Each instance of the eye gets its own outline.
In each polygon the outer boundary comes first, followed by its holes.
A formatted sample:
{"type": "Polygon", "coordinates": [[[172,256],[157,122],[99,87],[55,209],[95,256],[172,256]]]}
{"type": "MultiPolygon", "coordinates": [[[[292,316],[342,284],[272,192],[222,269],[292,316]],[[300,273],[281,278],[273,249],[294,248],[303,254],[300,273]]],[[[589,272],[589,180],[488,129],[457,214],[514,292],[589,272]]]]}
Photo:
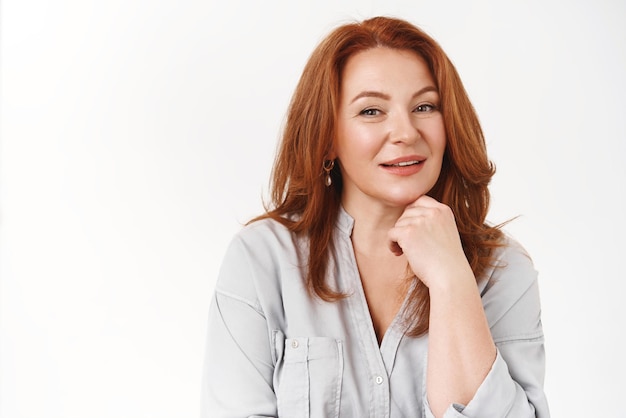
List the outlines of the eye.
{"type": "Polygon", "coordinates": [[[365,116],[379,116],[381,112],[379,109],[371,108],[365,108],[367,109],[363,109],[359,114],[365,116]]]}
{"type": "Polygon", "coordinates": [[[435,105],[427,103],[423,104],[421,104],[417,106],[414,110],[415,112],[422,113],[427,112],[425,113],[432,112],[438,110],[438,109],[435,105]]]}

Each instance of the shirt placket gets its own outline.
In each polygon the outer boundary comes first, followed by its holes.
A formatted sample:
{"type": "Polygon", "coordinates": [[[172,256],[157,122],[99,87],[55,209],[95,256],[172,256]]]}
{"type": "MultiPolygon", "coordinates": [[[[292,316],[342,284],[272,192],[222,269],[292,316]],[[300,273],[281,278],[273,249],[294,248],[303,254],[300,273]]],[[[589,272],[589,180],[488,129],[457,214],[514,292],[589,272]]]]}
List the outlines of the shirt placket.
{"type": "Polygon", "coordinates": [[[358,271],[350,238],[343,240],[346,267],[345,271],[350,273],[354,291],[347,301],[352,315],[353,327],[356,331],[361,345],[361,351],[365,357],[365,362],[368,369],[368,382],[362,382],[368,389],[370,395],[369,416],[377,418],[388,418],[390,414],[390,401],[389,376],[376,336],[358,271]]]}

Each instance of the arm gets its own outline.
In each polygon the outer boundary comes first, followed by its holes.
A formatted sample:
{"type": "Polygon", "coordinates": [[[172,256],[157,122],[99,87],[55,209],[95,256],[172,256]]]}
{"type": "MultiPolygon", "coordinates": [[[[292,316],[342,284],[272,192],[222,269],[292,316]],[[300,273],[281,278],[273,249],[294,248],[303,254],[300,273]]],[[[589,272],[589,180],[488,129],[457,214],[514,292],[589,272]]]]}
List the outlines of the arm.
{"type": "Polygon", "coordinates": [[[272,384],[274,368],[270,338],[265,317],[255,301],[253,286],[241,285],[251,282],[246,279],[252,276],[243,253],[235,240],[228,251],[220,272],[220,277],[209,312],[208,335],[203,373],[202,408],[202,416],[206,418],[277,417],[276,400],[272,384]]]}
{"type": "Polygon", "coordinates": [[[487,290],[483,292],[483,302],[497,349],[497,357],[489,372],[468,404],[450,405],[443,416],[447,418],[464,417],[527,417],[548,418],[550,414],[543,387],[545,368],[544,342],[540,316],[540,303],[536,275],[529,260],[523,261],[523,254],[513,249],[513,256],[509,258],[504,268],[496,270],[496,274],[489,281],[487,290]]]}
{"type": "Polygon", "coordinates": [[[453,403],[468,403],[488,373],[496,357],[496,348],[491,336],[473,273],[464,253],[452,211],[446,206],[427,196],[423,196],[407,207],[390,232],[392,250],[398,255],[404,253],[414,273],[429,288],[430,302],[428,359],[426,384],[428,402],[436,418],[443,417],[446,410],[453,403]]]}
{"type": "Polygon", "coordinates": [[[482,298],[485,313],[489,321],[491,332],[498,351],[498,356],[491,370],[477,391],[474,397],[459,416],[482,416],[527,417],[548,418],[550,414],[543,387],[545,368],[545,358],[540,299],[537,275],[531,260],[523,248],[511,240],[505,248],[500,249],[499,267],[495,268],[490,278],[483,283],[482,298]]]}
{"type": "Polygon", "coordinates": [[[445,281],[440,281],[429,287],[431,299],[427,375],[427,390],[428,400],[436,417],[442,417],[448,406],[454,403],[468,404],[487,375],[496,357],[496,348],[492,339],[481,301],[471,269],[467,266],[469,272],[459,272],[459,276],[466,274],[464,278],[455,282],[454,286],[448,287],[440,284],[445,281]]]}
{"type": "Polygon", "coordinates": [[[532,283],[536,283],[536,274],[529,259],[518,249],[505,262],[507,266],[496,269],[489,286],[481,295],[472,272],[464,255],[452,213],[449,208],[424,195],[407,208],[390,233],[395,253],[405,253],[413,271],[429,288],[431,300],[428,365],[426,382],[427,390],[426,408],[427,416],[444,417],[548,417],[543,390],[543,343],[540,323],[538,293],[532,291],[532,283]]]}

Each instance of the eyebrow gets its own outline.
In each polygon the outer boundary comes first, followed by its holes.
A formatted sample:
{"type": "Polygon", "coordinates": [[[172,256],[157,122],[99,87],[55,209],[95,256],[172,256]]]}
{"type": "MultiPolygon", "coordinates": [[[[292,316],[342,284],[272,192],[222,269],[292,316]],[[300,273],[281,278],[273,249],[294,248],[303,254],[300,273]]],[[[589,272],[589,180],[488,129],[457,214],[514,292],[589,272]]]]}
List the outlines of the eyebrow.
{"type": "MultiPolygon", "coordinates": [[[[387,94],[381,92],[375,91],[363,91],[355,96],[351,101],[350,104],[354,103],[356,101],[361,98],[367,97],[371,97],[380,98],[388,101],[391,97],[387,94]]],[[[415,98],[427,92],[434,92],[438,93],[437,87],[432,86],[426,86],[415,93],[411,98],[415,98]]]]}

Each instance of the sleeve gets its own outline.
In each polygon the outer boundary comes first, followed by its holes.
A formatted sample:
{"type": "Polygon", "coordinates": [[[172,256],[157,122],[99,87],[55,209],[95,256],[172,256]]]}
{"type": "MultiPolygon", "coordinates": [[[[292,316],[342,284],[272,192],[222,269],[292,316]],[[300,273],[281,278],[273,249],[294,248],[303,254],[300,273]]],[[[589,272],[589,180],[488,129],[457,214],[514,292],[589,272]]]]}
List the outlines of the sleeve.
{"type": "MultiPolygon", "coordinates": [[[[509,246],[482,292],[483,304],[497,350],[497,355],[492,367],[470,402],[466,405],[452,404],[445,413],[443,418],[549,418],[550,414],[543,387],[545,370],[544,338],[541,321],[541,312],[537,274],[528,255],[520,246],[516,244],[509,246]]],[[[426,417],[434,418],[426,401],[426,417]]]]}
{"type": "Polygon", "coordinates": [[[235,242],[229,249],[222,265],[217,287],[209,309],[208,332],[202,380],[201,417],[206,418],[277,417],[276,399],[273,389],[273,378],[274,364],[266,319],[254,297],[254,289],[250,278],[252,272],[241,246],[235,242]],[[235,283],[234,287],[228,284],[235,283]]]}

